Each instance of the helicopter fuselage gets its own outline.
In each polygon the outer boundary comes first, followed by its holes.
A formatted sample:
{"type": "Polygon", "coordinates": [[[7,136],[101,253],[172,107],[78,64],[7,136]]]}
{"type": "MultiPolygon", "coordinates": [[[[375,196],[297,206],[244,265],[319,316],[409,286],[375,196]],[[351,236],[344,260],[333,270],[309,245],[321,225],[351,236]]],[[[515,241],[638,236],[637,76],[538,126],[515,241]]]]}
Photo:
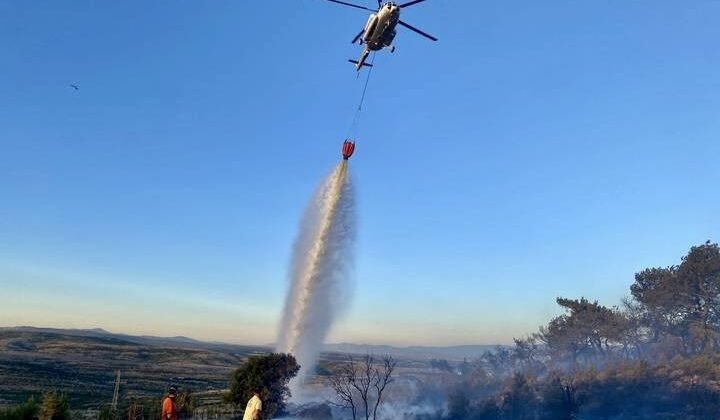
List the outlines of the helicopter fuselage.
{"type": "Polygon", "coordinates": [[[389,46],[393,52],[392,42],[396,34],[396,27],[399,21],[400,13],[400,7],[391,1],[382,5],[377,13],[371,14],[364,28],[360,42],[364,47],[360,57],[357,61],[351,61],[356,64],[356,68],[359,72],[371,51],[377,51],[389,46]]]}
{"type": "MultiPolygon", "coordinates": [[[[382,0],[377,0],[379,8],[375,12],[370,15],[362,31],[353,38],[352,43],[358,42],[363,46],[363,50],[358,60],[348,60],[356,65],[358,71],[364,66],[372,67],[372,63],[365,63],[371,51],[378,51],[384,48],[389,48],[392,53],[394,50],[393,41],[396,35],[396,28],[398,24],[418,34],[434,41],[438,41],[436,38],[400,20],[400,15],[401,9],[426,1],[424,0],[414,0],[408,1],[399,5],[392,0],[382,4],[382,0]]],[[[374,10],[367,7],[341,0],[328,0],[332,2],[359,9],[367,10],[372,12],[374,10]]]]}
{"type": "Polygon", "coordinates": [[[362,42],[369,51],[376,51],[386,47],[390,47],[396,34],[396,27],[398,23],[400,15],[400,8],[394,2],[389,2],[382,5],[377,13],[370,15],[364,29],[364,33],[362,38],[362,42]]]}

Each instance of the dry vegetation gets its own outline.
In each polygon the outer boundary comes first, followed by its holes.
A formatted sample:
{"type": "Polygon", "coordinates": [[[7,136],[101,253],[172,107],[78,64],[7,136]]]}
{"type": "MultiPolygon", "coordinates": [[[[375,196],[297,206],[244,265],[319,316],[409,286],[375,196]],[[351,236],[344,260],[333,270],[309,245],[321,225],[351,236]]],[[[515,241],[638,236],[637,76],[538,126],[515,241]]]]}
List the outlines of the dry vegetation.
{"type": "Polygon", "coordinates": [[[119,336],[105,333],[82,336],[62,331],[23,329],[0,329],[0,405],[19,403],[34,395],[39,395],[48,390],[56,390],[68,394],[72,408],[90,407],[109,402],[112,398],[116,371],[121,370],[121,385],[123,398],[150,397],[160,397],[170,382],[195,391],[209,391],[227,388],[229,375],[248,355],[266,352],[266,348],[256,347],[173,342],[169,340],[164,344],[148,339],[119,336]]]}

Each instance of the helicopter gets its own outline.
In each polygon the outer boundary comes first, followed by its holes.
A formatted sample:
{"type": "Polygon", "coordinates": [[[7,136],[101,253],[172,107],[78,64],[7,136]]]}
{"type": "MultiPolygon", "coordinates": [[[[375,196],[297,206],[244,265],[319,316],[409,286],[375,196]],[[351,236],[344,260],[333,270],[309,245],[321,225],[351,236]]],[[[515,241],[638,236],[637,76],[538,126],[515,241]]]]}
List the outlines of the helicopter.
{"type": "Polygon", "coordinates": [[[392,53],[396,48],[391,44],[396,34],[395,27],[399,24],[433,41],[438,41],[436,38],[406,23],[399,19],[401,9],[423,2],[424,0],[414,0],[399,5],[392,1],[384,3],[380,0],[377,0],[378,4],[378,11],[363,6],[338,0],[328,0],[328,1],[348,6],[373,12],[369,17],[364,27],[355,37],[352,41],[353,44],[357,42],[364,47],[362,52],[358,60],[347,60],[356,65],[356,70],[359,71],[364,66],[371,67],[372,65],[365,62],[370,52],[380,50],[384,48],[389,48],[392,53]]]}

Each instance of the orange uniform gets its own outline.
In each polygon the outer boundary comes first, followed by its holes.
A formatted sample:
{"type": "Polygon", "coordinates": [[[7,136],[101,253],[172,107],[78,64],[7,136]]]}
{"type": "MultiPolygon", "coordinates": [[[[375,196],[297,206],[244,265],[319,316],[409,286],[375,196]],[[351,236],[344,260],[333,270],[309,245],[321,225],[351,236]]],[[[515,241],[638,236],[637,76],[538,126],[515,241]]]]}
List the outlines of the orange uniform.
{"type": "Polygon", "coordinates": [[[177,420],[178,416],[174,398],[166,397],[162,405],[162,415],[161,420],[177,420]]]}

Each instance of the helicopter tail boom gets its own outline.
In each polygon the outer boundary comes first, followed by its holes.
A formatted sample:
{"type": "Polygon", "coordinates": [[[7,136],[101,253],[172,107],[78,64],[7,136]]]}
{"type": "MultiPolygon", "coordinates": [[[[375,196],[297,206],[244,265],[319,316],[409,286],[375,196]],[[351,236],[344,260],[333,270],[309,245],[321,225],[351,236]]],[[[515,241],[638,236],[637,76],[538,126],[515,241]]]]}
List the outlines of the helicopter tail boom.
{"type": "Polygon", "coordinates": [[[366,64],[365,62],[370,52],[366,46],[363,51],[358,60],[356,61],[351,59],[347,61],[354,63],[356,66],[356,70],[359,71],[363,66],[372,67],[372,64],[366,64]]]}
{"type": "Polygon", "coordinates": [[[356,68],[359,70],[362,66],[369,67],[373,67],[373,65],[368,63],[362,62],[360,62],[356,60],[349,59],[348,62],[350,62],[356,65],[356,68]]]}

